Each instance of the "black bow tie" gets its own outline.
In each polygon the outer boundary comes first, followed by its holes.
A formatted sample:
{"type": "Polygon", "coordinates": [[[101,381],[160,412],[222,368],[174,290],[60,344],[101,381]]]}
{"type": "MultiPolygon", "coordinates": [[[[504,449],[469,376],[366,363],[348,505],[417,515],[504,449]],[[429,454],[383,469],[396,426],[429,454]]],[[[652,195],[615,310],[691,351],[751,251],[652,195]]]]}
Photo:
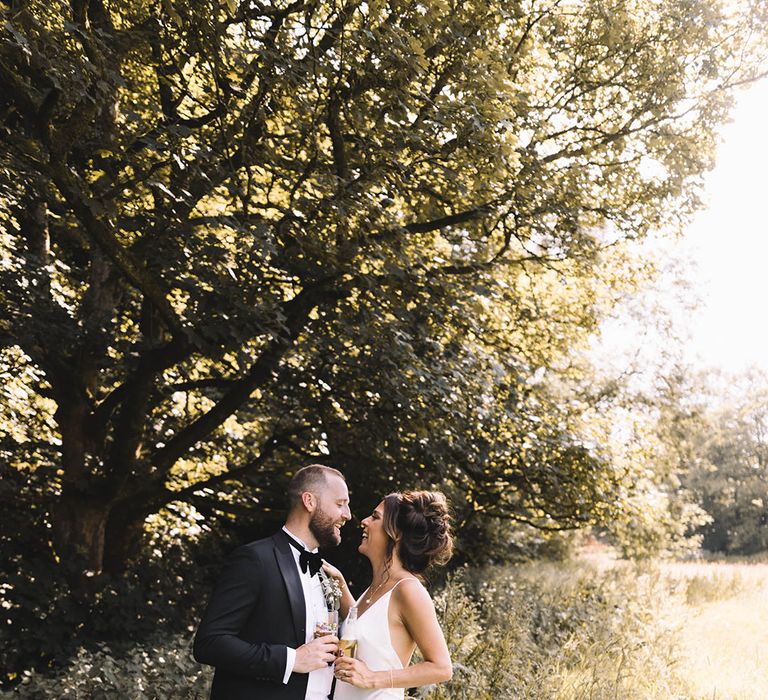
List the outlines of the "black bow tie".
{"type": "Polygon", "coordinates": [[[322,556],[318,553],[309,552],[298,542],[289,536],[288,537],[290,544],[296,548],[300,552],[299,561],[299,565],[302,572],[307,572],[308,569],[311,576],[315,576],[322,567],[322,556]]]}

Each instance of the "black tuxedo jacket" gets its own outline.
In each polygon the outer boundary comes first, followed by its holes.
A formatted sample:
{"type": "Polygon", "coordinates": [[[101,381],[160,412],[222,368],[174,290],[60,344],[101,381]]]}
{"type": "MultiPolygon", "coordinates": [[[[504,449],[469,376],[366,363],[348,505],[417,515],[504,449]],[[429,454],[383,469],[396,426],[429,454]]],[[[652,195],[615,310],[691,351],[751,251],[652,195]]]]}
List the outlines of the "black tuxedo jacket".
{"type": "Polygon", "coordinates": [[[286,646],[296,648],[306,641],[306,609],[300,578],[287,536],[282,530],[271,537],[242,546],[231,555],[212,594],[194,640],[194,657],[198,662],[215,666],[215,672],[211,692],[211,700],[303,700],[309,675],[292,673],[287,684],[283,683],[287,655],[286,646]]]}

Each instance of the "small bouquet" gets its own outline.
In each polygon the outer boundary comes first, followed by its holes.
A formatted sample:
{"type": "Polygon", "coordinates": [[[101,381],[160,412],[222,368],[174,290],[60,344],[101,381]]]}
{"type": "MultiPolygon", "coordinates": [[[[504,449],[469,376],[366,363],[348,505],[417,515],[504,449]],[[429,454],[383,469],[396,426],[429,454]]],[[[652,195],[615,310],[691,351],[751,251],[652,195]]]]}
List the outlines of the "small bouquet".
{"type": "Polygon", "coordinates": [[[327,607],[329,611],[338,611],[340,608],[342,596],[342,591],[336,579],[327,575],[321,569],[321,584],[327,607]]]}

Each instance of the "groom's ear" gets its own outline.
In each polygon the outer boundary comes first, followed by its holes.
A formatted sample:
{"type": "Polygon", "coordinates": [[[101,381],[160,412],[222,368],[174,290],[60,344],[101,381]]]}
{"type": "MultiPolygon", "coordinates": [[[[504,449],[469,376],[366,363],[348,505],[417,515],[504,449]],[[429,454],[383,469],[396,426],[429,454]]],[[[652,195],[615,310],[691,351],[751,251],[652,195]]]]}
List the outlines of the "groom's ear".
{"type": "Polygon", "coordinates": [[[302,501],[306,510],[311,513],[316,509],[317,505],[317,500],[314,494],[307,491],[302,493],[302,501]]]}

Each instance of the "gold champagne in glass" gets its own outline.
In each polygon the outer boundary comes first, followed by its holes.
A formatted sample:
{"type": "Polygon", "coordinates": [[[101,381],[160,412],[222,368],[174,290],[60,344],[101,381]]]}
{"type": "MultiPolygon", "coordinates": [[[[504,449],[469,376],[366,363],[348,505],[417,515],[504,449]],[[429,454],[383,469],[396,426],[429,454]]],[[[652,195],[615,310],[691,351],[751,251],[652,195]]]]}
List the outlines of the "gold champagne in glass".
{"type": "Polygon", "coordinates": [[[339,642],[339,656],[344,656],[356,658],[357,648],[358,644],[356,630],[355,630],[357,619],[357,606],[352,606],[344,622],[342,632],[341,638],[339,642]]]}
{"type": "Polygon", "coordinates": [[[343,656],[351,658],[356,658],[357,647],[358,643],[357,640],[349,639],[344,639],[342,638],[339,642],[339,656],[343,656]]]}

